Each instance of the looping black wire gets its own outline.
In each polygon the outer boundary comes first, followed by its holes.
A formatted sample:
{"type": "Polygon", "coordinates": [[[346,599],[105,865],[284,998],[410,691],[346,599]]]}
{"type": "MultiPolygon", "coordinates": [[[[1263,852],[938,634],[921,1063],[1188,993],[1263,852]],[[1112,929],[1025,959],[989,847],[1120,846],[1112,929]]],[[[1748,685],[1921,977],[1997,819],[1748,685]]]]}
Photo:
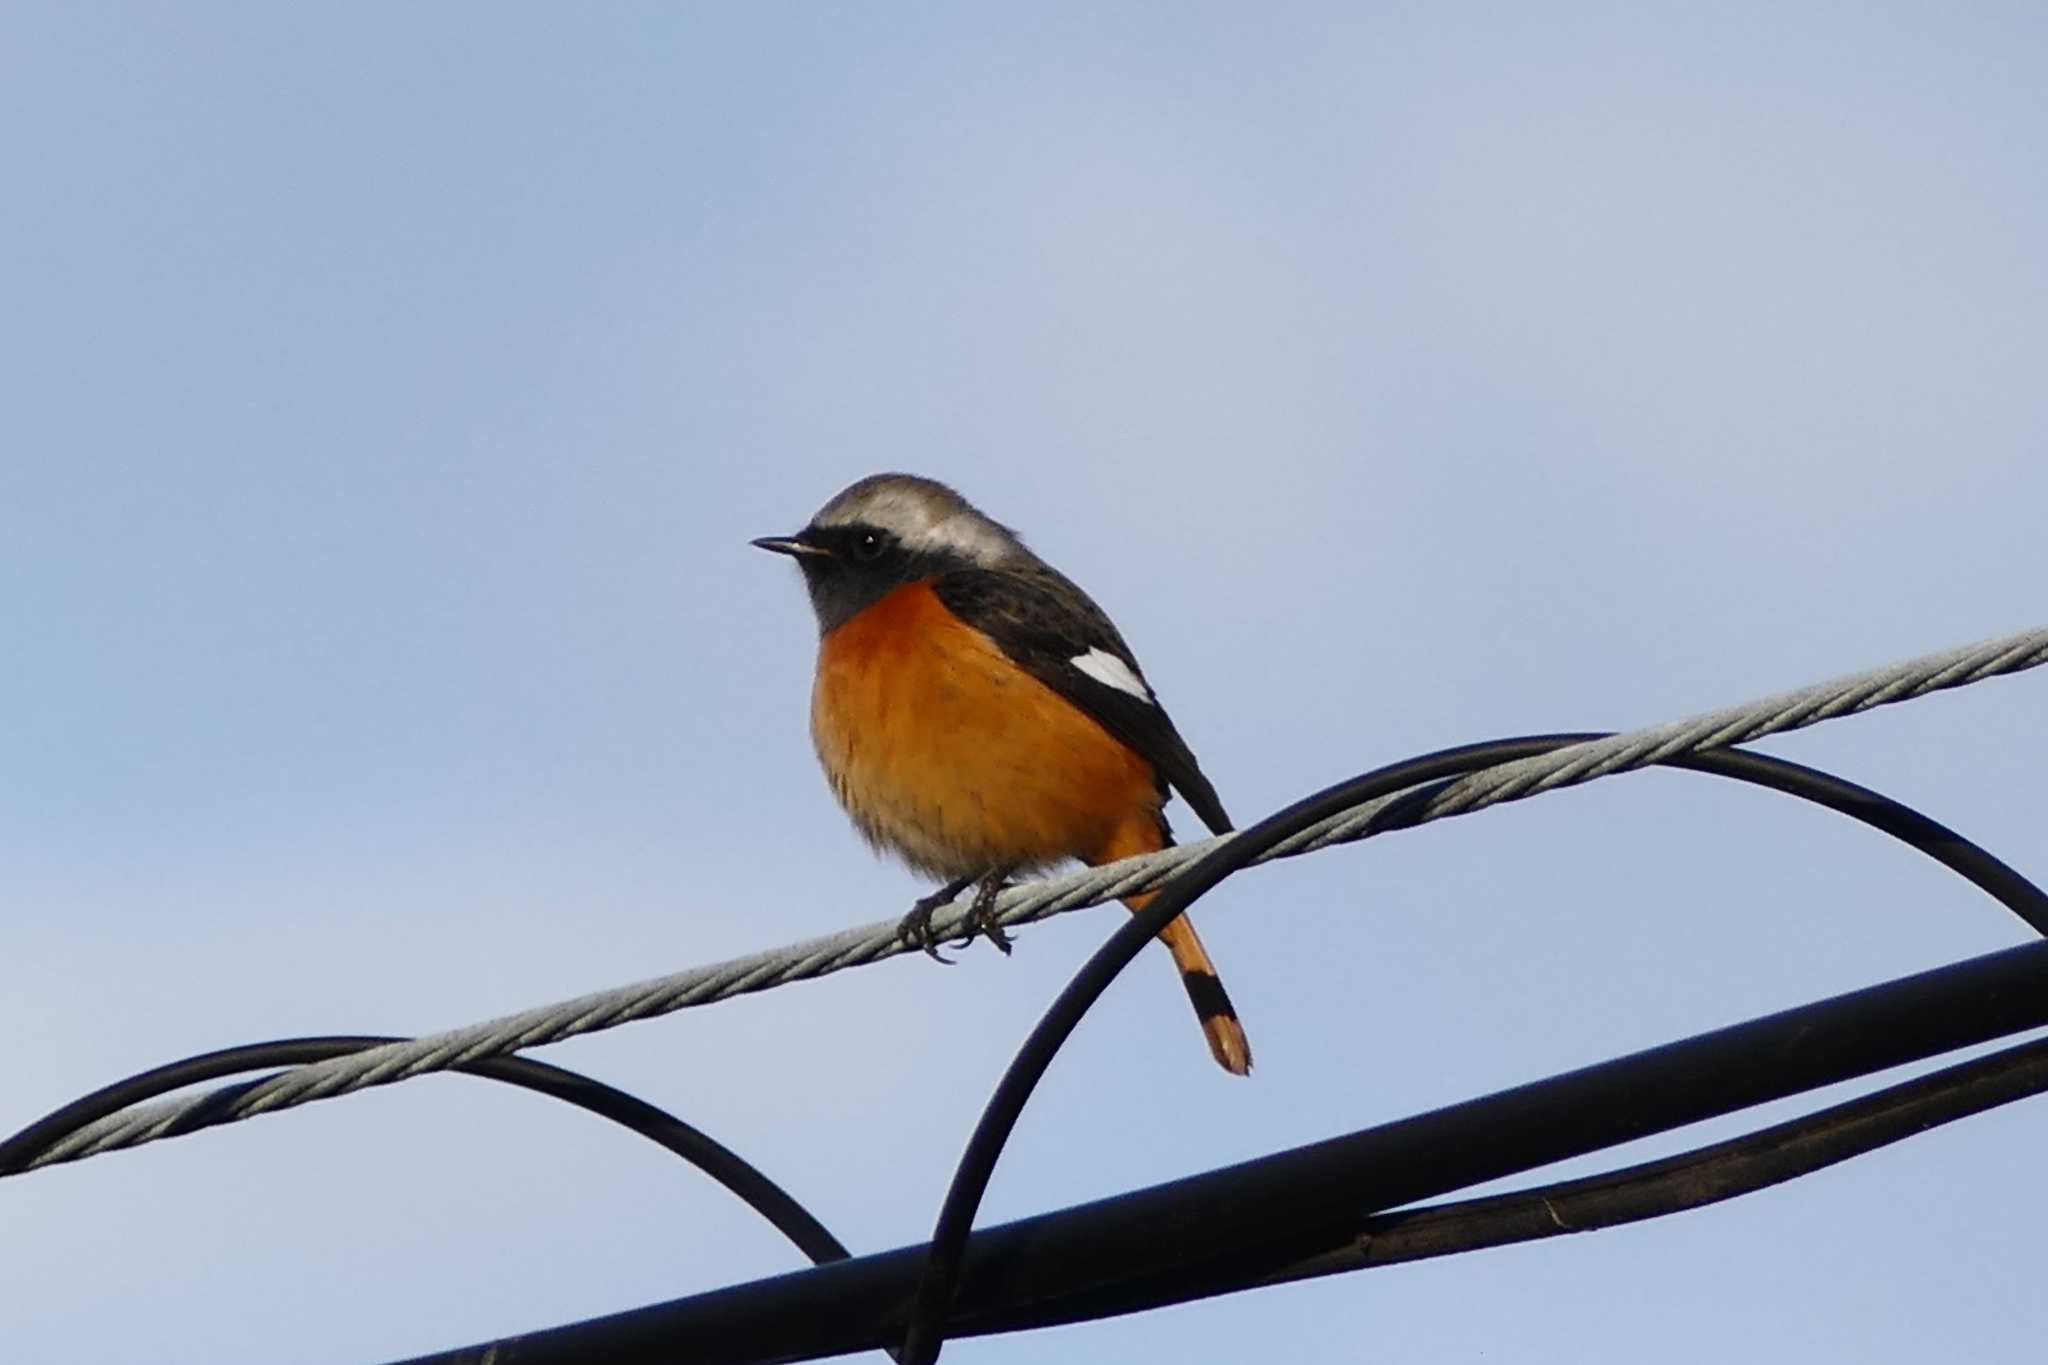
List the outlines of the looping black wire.
{"type": "MultiPolygon", "coordinates": [[[[522,1056],[484,1058],[459,1064],[458,1071],[547,1095],[624,1126],[689,1162],[756,1211],[817,1264],[847,1259],[849,1250],[785,1190],[731,1149],[659,1107],[581,1074],[522,1056]]],[[[306,1064],[402,1040],[378,1035],[337,1035],[274,1040],[208,1052],[145,1071],[85,1095],[31,1124],[0,1143],[0,1176],[18,1173],[55,1142],[106,1115],[184,1087],[254,1070],[306,1064]]],[[[225,1108],[246,1091],[271,1078],[264,1076],[219,1092],[219,1108],[225,1108]]],[[[208,1127],[217,1109],[212,1105],[188,1117],[178,1131],[208,1127]]]]}
{"type": "MultiPolygon", "coordinates": [[[[1455,747],[1383,767],[1310,796],[1245,830],[1168,881],[1151,903],[1116,930],[1079,970],[1032,1030],[995,1089],[960,1159],[935,1226],[926,1269],[913,1302],[901,1355],[903,1365],[932,1365],[943,1347],[943,1324],[956,1290],[964,1248],[996,1163],[1032,1092],[1079,1021],[1150,939],[1209,890],[1275,846],[1322,821],[1367,801],[1404,792],[1371,822],[1374,832],[1414,825],[1430,801],[1455,780],[1473,771],[1605,736],[1602,732],[1519,737],[1455,747]]],[[[1662,765],[1728,777],[1809,800],[1866,823],[1918,849],[1990,894],[2038,932],[2048,935],[2048,896],[1997,858],[1939,823],[1872,790],[1820,771],[1745,750],[1723,748],[1662,760],[1662,765]]]]}

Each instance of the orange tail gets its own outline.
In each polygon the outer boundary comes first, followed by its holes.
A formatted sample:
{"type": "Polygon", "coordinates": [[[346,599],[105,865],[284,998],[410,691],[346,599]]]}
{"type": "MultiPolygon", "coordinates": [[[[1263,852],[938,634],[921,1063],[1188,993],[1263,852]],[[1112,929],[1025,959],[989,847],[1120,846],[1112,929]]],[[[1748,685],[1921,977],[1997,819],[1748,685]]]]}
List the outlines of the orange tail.
{"type": "MultiPolygon", "coordinates": [[[[1218,975],[1214,963],[1186,915],[1175,918],[1158,934],[1172,955],[1215,1060],[1229,1073],[1242,1076],[1250,1073],[1252,1058],[1246,1034],[1218,975]]],[[[1155,814],[1149,812],[1126,823],[1093,862],[1099,863],[1163,848],[1171,843],[1155,814]]],[[[1157,893],[1149,892],[1126,897],[1123,902],[1134,914],[1143,909],[1157,893]]]]}

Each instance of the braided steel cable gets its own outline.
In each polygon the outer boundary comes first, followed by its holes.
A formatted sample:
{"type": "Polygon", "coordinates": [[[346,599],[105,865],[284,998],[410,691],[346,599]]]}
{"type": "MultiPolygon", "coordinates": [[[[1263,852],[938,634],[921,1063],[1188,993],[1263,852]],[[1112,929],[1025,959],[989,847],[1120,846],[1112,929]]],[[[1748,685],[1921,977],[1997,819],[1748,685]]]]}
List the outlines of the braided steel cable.
{"type": "MultiPolygon", "coordinates": [[[[25,1169],[73,1160],[437,1071],[887,958],[908,950],[893,919],[788,946],[294,1069],[226,1096],[218,1092],[140,1106],[95,1122],[43,1150],[25,1169]]],[[[1403,813],[1402,827],[1454,815],[1893,703],[2048,664],[2048,626],[1864,672],[1765,699],[1501,764],[1434,789],[1421,810],[1403,813]]],[[[1232,834],[1011,889],[996,902],[997,921],[1009,927],[1156,887],[1238,835],[1232,834]]],[[[1391,791],[1338,810],[1262,853],[1257,862],[1366,838],[1386,826],[1381,812],[1408,794],[1391,791]]],[[[961,901],[934,916],[935,932],[957,933],[967,908],[961,901]]]]}

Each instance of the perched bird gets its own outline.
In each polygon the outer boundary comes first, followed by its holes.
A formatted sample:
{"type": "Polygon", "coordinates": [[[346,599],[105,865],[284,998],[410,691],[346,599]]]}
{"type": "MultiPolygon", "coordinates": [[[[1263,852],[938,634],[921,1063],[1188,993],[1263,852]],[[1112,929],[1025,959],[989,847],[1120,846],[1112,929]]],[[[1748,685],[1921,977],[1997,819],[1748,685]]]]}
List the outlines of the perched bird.
{"type": "MultiPolygon", "coordinates": [[[[814,742],[834,794],[866,839],[947,885],[918,902],[904,921],[905,939],[936,954],[930,916],[971,884],[979,886],[969,925],[1008,951],[1008,939],[993,920],[993,900],[1010,878],[1073,858],[1094,865],[1172,845],[1163,807],[1172,786],[1214,833],[1232,828],[1224,808],[1110,619],[1082,590],[945,484],[909,474],[879,474],[860,480],[832,498],[800,533],[752,541],[758,547],[794,557],[801,568],[821,631],[810,717],[814,742]]],[[[1217,1062],[1233,1074],[1248,1074],[1252,1057],[1239,1019],[1194,928],[1183,915],[1162,931],[1217,1062]]],[[[1124,899],[1135,912],[1152,898],[1147,892],[1124,899]]]]}

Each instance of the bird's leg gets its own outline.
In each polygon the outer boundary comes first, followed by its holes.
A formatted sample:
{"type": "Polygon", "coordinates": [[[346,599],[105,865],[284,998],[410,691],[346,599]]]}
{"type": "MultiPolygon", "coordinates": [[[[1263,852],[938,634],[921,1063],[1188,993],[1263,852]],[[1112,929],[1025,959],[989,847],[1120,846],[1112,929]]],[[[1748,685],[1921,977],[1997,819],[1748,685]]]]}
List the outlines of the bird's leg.
{"type": "Polygon", "coordinates": [[[921,949],[935,960],[950,965],[951,961],[938,952],[939,941],[933,931],[932,919],[936,910],[950,903],[964,890],[979,879],[979,874],[969,874],[953,881],[915,902],[911,910],[899,924],[898,937],[909,946],[921,949]]]}
{"type": "Polygon", "coordinates": [[[963,921],[964,937],[958,941],[962,945],[971,943],[976,936],[985,936],[1006,956],[1012,952],[1011,939],[995,918],[994,907],[996,896],[1010,884],[1001,872],[994,872],[982,878],[972,905],[963,921]]]}

